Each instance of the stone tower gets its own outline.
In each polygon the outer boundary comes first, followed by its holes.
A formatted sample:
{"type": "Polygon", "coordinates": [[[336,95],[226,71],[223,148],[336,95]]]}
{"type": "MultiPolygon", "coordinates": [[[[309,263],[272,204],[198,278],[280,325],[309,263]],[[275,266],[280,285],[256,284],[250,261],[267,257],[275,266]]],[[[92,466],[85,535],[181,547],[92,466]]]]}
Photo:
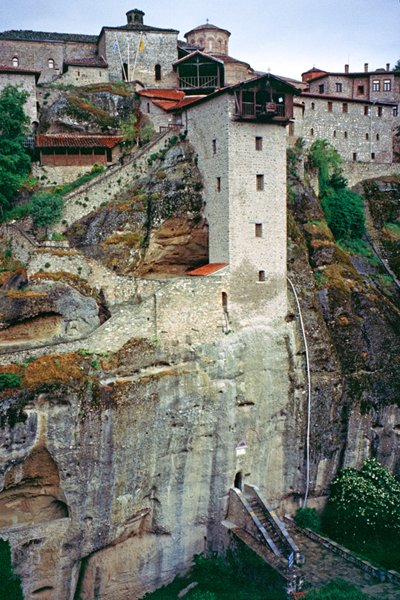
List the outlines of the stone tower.
{"type": "Polygon", "coordinates": [[[143,25],[143,20],[145,13],[139,9],[132,9],[126,13],[128,26],[129,25],[143,25]]]}
{"type": "Polygon", "coordinates": [[[185,37],[188,43],[198,46],[207,51],[205,52],[228,55],[229,53],[229,38],[231,34],[230,32],[226,30],[209,23],[206,23],[195,28],[186,33],[185,37]]]}

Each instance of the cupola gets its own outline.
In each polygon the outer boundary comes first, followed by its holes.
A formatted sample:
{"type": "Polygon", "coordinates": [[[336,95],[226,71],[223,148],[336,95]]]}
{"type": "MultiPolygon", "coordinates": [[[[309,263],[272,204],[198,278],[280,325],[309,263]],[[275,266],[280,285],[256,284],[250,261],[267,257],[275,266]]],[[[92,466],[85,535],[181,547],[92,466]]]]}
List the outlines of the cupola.
{"type": "Polygon", "coordinates": [[[138,9],[134,9],[132,10],[131,10],[126,13],[128,26],[129,25],[143,25],[143,18],[145,14],[144,12],[138,9]]]}

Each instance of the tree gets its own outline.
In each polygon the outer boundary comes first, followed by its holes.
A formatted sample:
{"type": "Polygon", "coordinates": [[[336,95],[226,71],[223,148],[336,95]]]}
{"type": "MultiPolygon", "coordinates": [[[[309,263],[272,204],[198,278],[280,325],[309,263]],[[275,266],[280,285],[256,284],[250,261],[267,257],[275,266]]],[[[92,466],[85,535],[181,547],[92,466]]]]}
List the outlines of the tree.
{"type": "Polygon", "coordinates": [[[23,596],[20,577],[14,574],[12,566],[11,557],[10,546],[8,541],[0,539],[0,570],[1,596],[2,600],[23,600],[23,596]]]}
{"type": "Polygon", "coordinates": [[[393,69],[395,71],[400,71],[400,58],[396,63],[393,69]]]}
{"type": "Polygon", "coordinates": [[[59,195],[46,192],[41,192],[33,196],[30,202],[30,213],[33,219],[33,223],[36,228],[41,227],[45,227],[46,229],[58,221],[62,217],[63,203],[63,198],[59,195]]]}
{"type": "Polygon", "coordinates": [[[380,465],[374,458],[366,461],[360,470],[349,468],[343,470],[331,484],[331,493],[325,514],[326,529],[336,533],[344,540],[358,539],[363,540],[373,539],[377,537],[382,538],[398,537],[400,533],[400,508],[398,500],[400,496],[400,484],[389,470],[380,465]]]}
{"type": "Polygon", "coordinates": [[[28,93],[20,90],[13,86],[6,86],[0,94],[0,208],[1,212],[10,208],[16,196],[18,189],[30,171],[30,160],[21,143],[29,120],[26,116],[23,109],[25,103],[28,97],[28,93]]]}
{"type": "Polygon", "coordinates": [[[307,593],[306,600],[372,600],[372,597],[366,595],[354,586],[346,581],[339,579],[335,579],[317,590],[312,590],[307,593]]]}

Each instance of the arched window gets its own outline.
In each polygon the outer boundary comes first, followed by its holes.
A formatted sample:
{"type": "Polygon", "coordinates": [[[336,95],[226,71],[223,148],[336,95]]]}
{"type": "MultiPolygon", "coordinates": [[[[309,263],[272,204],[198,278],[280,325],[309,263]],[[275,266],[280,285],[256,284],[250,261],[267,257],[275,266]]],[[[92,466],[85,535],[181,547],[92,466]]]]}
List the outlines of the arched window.
{"type": "Polygon", "coordinates": [[[207,40],[207,50],[208,52],[212,52],[214,49],[214,41],[215,41],[213,37],[208,37],[207,40]]]}
{"type": "Polygon", "coordinates": [[[19,65],[19,58],[15,56],[15,57],[12,58],[12,66],[14,67],[18,67],[19,65]]]}
{"type": "Polygon", "coordinates": [[[155,80],[157,81],[161,81],[161,66],[160,64],[156,64],[155,67],[155,80]]]}
{"type": "Polygon", "coordinates": [[[55,68],[55,64],[54,59],[50,58],[48,60],[48,67],[49,69],[53,69],[55,68]]]}

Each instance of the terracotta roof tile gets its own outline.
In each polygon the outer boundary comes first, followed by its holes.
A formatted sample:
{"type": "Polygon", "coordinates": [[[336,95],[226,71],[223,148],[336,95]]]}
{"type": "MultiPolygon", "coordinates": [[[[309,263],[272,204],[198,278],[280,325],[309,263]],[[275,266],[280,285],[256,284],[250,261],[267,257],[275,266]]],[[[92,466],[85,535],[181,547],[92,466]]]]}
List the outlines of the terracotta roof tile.
{"type": "Polygon", "coordinates": [[[110,148],[110,149],[114,147],[123,140],[122,136],[89,135],[74,135],[52,134],[36,135],[36,146],[40,148],[57,147],[69,147],[80,148],[84,147],[89,148],[99,147],[110,148]]]}
{"type": "Polygon", "coordinates": [[[3,72],[19,74],[36,75],[40,75],[40,71],[36,71],[19,67],[8,66],[4,65],[0,65],[0,73],[3,72]]]}
{"type": "Polygon", "coordinates": [[[137,91],[139,95],[151,98],[156,98],[162,100],[176,100],[174,101],[181,100],[186,94],[182,91],[174,89],[167,89],[150,88],[146,89],[137,91]]]}
{"type": "Polygon", "coordinates": [[[186,273],[186,275],[195,276],[204,276],[211,275],[224,268],[228,266],[228,263],[211,263],[198,268],[193,270],[186,273]]]}

